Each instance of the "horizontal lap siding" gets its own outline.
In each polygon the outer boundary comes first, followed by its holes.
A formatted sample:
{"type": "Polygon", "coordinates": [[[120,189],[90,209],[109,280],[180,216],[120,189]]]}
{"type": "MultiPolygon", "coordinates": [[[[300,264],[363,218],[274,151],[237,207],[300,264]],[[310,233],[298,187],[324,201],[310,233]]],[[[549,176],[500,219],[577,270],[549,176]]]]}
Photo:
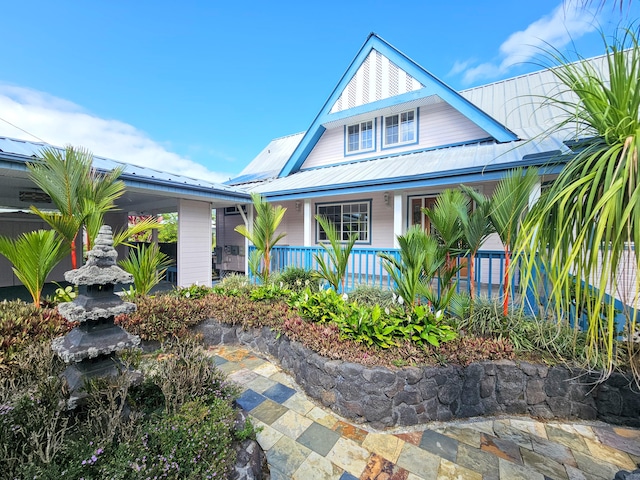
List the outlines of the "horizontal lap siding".
{"type": "Polygon", "coordinates": [[[212,260],[212,254],[211,205],[207,202],[180,200],[178,214],[178,286],[187,286],[197,283],[211,286],[212,260]]]}
{"type": "Polygon", "coordinates": [[[449,105],[445,103],[421,107],[419,113],[419,143],[396,148],[381,149],[381,117],[376,118],[376,150],[357,155],[345,155],[345,138],[343,126],[326,130],[303,164],[302,169],[306,169],[369,158],[384,155],[396,155],[404,152],[447,145],[486,138],[488,134],[449,105]]]}

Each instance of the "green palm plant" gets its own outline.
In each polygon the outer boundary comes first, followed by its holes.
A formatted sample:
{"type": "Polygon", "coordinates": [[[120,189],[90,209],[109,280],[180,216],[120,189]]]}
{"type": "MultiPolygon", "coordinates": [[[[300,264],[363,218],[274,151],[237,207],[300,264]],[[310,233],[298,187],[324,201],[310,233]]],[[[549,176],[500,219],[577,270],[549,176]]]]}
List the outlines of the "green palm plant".
{"type": "Polygon", "coordinates": [[[470,295],[473,300],[476,288],[475,283],[475,258],[480,248],[489,235],[495,232],[495,227],[492,222],[490,215],[492,206],[491,199],[469,187],[461,185],[461,189],[475,204],[474,209],[467,215],[463,216],[461,220],[464,239],[469,249],[469,265],[470,295]]]}
{"type": "Polygon", "coordinates": [[[435,237],[428,235],[420,226],[416,225],[409,228],[405,234],[397,236],[399,247],[399,258],[386,253],[378,253],[379,257],[383,259],[383,266],[395,283],[396,291],[406,304],[412,307],[420,302],[420,298],[430,296],[431,282],[438,271],[445,263],[445,257],[435,237]]]}
{"type": "Polygon", "coordinates": [[[27,164],[30,177],[37,186],[50,196],[59,212],[45,212],[32,205],[30,210],[39,216],[68,243],[71,254],[72,268],[77,268],[77,256],[75,240],[83,225],[87,226],[90,246],[102,222],[102,217],[104,213],[115,208],[115,202],[124,192],[124,183],[117,179],[123,171],[120,167],[106,174],[99,173],[92,168],[93,155],[86,149],[67,146],[64,152],[53,148],[43,148],[42,153],[42,161],[27,164]]]}
{"type": "Polygon", "coordinates": [[[530,198],[534,187],[538,180],[538,170],[533,168],[527,169],[515,168],[499,181],[491,197],[490,219],[503,244],[505,253],[505,263],[503,287],[503,314],[508,316],[508,307],[511,288],[511,280],[512,270],[511,261],[512,253],[516,248],[516,243],[525,215],[529,209],[530,198]]]}
{"type": "MultiPolygon", "coordinates": [[[[607,291],[619,294],[625,304],[637,306],[640,295],[640,258],[636,252],[640,241],[640,179],[638,169],[640,133],[640,51],[637,33],[630,29],[622,29],[611,40],[603,35],[606,54],[602,69],[587,61],[571,62],[559,51],[546,52],[552,61],[560,66],[550,70],[564,87],[563,96],[544,99],[564,113],[556,128],[563,129],[573,124],[579,147],[555,181],[528,216],[519,239],[519,250],[523,256],[523,280],[531,282],[541,263],[550,283],[548,294],[559,318],[565,318],[574,303],[586,306],[588,324],[586,352],[589,366],[603,368],[606,376],[613,370],[616,360],[616,341],[615,306],[607,297],[607,291]],[[635,272],[631,280],[620,274],[626,270],[635,272]]],[[[640,368],[637,357],[637,346],[629,343],[630,362],[636,381],[640,383],[640,368]]],[[[632,332],[636,327],[636,309],[625,308],[626,328],[632,332]]]]}
{"type": "Polygon", "coordinates": [[[118,263],[122,268],[133,276],[136,293],[140,295],[147,295],[151,290],[155,286],[161,281],[168,267],[173,264],[172,258],[161,252],[157,244],[152,243],[150,244],[141,244],[138,246],[130,249],[128,258],[120,260],[118,263]]]}
{"type": "Polygon", "coordinates": [[[470,204],[470,200],[458,189],[446,189],[439,194],[432,209],[426,208],[422,209],[425,215],[429,218],[431,225],[435,231],[433,233],[447,253],[447,261],[450,257],[466,253],[466,246],[463,231],[463,224],[468,214],[470,204]]]}
{"type": "Polygon", "coordinates": [[[12,269],[17,278],[23,283],[31,295],[35,306],[39,307],[41,303],[41,292],[47,277],[53,269],[68,253],[68,245],[62,242],[55,230],[38,230],[25,233],[17,238],[0,237],[0,253],[8,259],[13,265],[12,269]]]}
{"type": "Polygon", "coordinates": [[[287,233],[281,233],[276,235],[276,231],[284,216],[286,209],[280,205],[273,206],[268,202],[259,194],[254,192],[251,196],[256,215],[251,230],[245,225],[240,225],[235,228],[235,231],[246,237],[255,247],[262,257],[262,272],[253,271],[253,273],[262,278],[263,282],[267,281],[270,275],[271,259],[271,250],[287,233]]]}
{"type": "Polygon", "coordinates": [[[348,260],[355,243],[358,238],[357,234],[350,234],[346,243],[343,245],[336,227],[334,223],[329,221],[326,217],[320,215],[316,215],[316,220],[326,235],[329,245],[321,243],[320,245],[326,253],[328,257],[328,261],[326,261],[324,255],[318,254],[313,254],[319,268],[319,273],[322,278],[326,279],[335,290],[344,292],[345,286],[345,277],[348,264],[348,260]]]}

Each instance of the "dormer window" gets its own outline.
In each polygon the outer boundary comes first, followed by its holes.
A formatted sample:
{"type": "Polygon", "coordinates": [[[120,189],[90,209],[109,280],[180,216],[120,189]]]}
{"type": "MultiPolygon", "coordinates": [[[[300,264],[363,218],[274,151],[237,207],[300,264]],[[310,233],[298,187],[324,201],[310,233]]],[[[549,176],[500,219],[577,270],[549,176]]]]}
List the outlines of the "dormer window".
{"type": "Polygon", "coordinates": [[[417,143],[417,110],[411,110],[397,114],[383,117],[383,146],[388,147],[407,144],[417,143]]]}
{"type": "Polygon", "coordinates": [[[366,121],[351,125],[346,126],[346,153],[348,154],[359,153],[374,150],[374,121],[366,121]]]}

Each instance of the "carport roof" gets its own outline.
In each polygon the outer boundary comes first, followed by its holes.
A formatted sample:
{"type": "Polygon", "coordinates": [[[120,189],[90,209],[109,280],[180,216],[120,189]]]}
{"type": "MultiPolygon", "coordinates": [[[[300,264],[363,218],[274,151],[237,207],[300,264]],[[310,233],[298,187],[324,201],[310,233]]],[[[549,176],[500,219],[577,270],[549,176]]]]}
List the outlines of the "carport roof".
{"type": "MultiPolygon", "coordinates": [[[[121,177],[125,184],[130,195],[128,203],[132,204],[136,194],[147,196],[146,200],[149,205],[154,205],[153,201],[149,195],[172,199],[173,204],[179,198],[205,201],[209,201],[217,206],[224,206],[250,202],[250,198],[247,192],[239,188],[184,176],[159,170],[126,163],[94,155],[94,167],[101,171],[109,171],[117,167],[123,167],[124,171],[121,177]]],[[[13,179],[9,183],[13,186],[23,183],[20,187],[27,188],[26,163],[38,158],[42,149],[47,147],[61,149],[44,143],[32,142],[0,136],[0,183],[13,179]]],[[[161,202],[156,203],[156,209],[168,206],[168,202],[161,202]]],[[[25,206],[16,204],[3,206],[20,207],[25,206]]],[[[4,195],[0,194],[0,202],[4,195]]]]}

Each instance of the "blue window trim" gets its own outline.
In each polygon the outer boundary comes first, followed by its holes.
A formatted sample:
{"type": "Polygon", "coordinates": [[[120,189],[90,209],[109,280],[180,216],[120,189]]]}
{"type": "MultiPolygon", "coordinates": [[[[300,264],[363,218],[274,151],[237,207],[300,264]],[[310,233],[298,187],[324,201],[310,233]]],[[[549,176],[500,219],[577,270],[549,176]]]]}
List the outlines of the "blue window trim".
{"type": "MultiPolygon", "coordinates": [[[[420,108],[416,107],[415,109],[410,109],[399,112],[392,115],[396,115],[400,116],[403,112],[404,113],[411,111],[415,111],[415,141],[411,142],[397,143],[390,145],[385,145],[384,138],[385,132],[385,127],[384,116],[380,117],[381,121],[380,136],[380,141],[381,151],[395,149],[413,145],[419,144],[419,135],[420,108]]],[[[388,116],[393,116],[391,115],[385,115],[388,116]]],[[[400,128],[400,122],[399,125],[400,128]]]]}
{"type": "MultiPolygon", "coordinates": [[[[315,203],[315,215],[319,215],[317,207],[331,205],[341,205],[361,203],[368,203],[368,240],[366,241],[356,240],[355,244],[366,245],[372,245],[372,198],[368,198],[368,199],[336,201],[319,202],[315,203]]],[[[315,224],[315,242],[317,245],[321,244],[319,237],[319,227],[318,222],[314,216],[315,224]]],[[[340,243],[347,243],[342,239],[340,243]]]]}
{"type": "Polygon", "coordinates": [[[350,157],[378,151],[377,150],[377,118],[373,118],[372,120],[362,120],[356,123],[350,123],[344,125],[343,133],[344,137],[344,157],[350,157]],[[373,145],[371,149],[361,150],[356,151],[352,152],[348,152],[348,127],[353,125],[360,124],[367,122],[368,121],[372,121],[372,141],[373,145]]]}

